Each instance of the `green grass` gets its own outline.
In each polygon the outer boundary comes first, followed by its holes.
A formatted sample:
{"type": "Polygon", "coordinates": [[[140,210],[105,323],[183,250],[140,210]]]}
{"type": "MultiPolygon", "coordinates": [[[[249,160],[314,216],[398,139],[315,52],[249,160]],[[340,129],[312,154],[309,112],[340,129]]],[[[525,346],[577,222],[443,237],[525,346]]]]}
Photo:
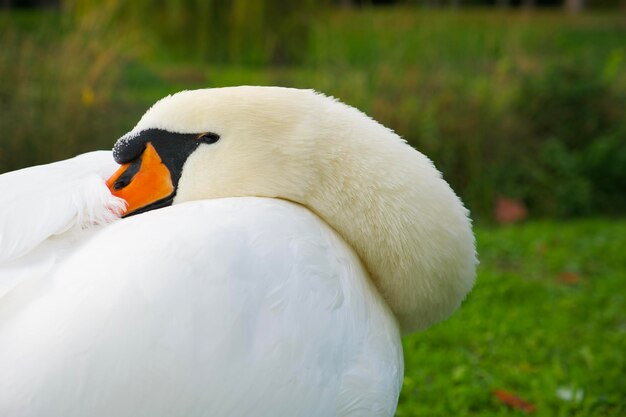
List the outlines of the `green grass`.
{"type": "Polygon", "coordinates": [[[481,263],[475,288],[458,312],[450,319],[422,333],[405,338],[405,378],[397,416],[463,416],[524,415],[521,411],[508,409],[491,393],[495,389],[504,389],[536,405],[536,416],[626,416],[626,221],[589,220],[570,223],[543,222],[503,228],[478,228],[476,232],[481,263]],[[565,401],[556,395],[558,388],[573,390],[583,389],[584,396],[580,402],[565,401]],[[563,272],[577,278],[577,282],[563,282],[563,272]]]}

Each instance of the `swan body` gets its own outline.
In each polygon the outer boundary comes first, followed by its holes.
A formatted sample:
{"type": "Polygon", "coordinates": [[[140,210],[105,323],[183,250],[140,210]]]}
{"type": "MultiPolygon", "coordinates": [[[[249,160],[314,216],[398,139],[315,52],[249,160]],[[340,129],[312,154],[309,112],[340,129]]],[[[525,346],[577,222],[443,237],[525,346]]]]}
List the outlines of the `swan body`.
{"type": "Polygon", "coordinates": [[[394,414],[403,376],[401,334],[424,328],[447,317],[458,306],[473,284],[475,263],[474,242],[466,210],[431,162],[392,132],[351,107],[311,91],[264,87],[242,87],[181,92],[156,103],[130,132],[117,141],[113,151],[88,154],[70,160],[0,176],[0,195],[14,195],[9,208],[0,209],[0,367],[0,415],[22,416],[312,416],[390,416],[394,414]]]}
{"type": "Polygon", "coordinates": [[[238,198],[185,203],[81,233],[70,253],[34,280],[22,284],[0,300],[0,382],[0,415],[15,416],[252,416],[385,416],[393,414],[402,380],[402,354],[395,319],[368,279],[355,253],[328,226],[305,208],[276,199],[238,198]],[[201,221],[208,218],[221,219],[214,222],[201,221]]]}

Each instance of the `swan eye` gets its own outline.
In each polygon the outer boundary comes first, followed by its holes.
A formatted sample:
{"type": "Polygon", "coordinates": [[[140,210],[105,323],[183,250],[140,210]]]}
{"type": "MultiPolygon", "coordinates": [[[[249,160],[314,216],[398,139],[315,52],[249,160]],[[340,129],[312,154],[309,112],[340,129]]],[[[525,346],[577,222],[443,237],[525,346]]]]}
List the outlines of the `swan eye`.
{"type": "Polygon", "coordinates": [[[207,132],[209,133],[204,133],[199,135],[197,139],[197,140],[201,142],[201,143],[212,144],[216,142],[220,139],[220,137],[217,133],[207,132]]]}

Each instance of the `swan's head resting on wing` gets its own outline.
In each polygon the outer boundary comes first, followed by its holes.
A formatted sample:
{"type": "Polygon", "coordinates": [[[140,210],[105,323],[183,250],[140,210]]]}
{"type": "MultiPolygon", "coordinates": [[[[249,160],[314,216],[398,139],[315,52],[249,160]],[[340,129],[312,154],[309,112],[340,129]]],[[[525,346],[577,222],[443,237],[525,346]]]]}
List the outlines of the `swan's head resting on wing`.
{"type": "Polygon", "coordinates": [[[123,166],[107,181],[112,193],[128,202],[126,216],[185,201],[225,197],[252,196],[287,199],[307,207],[333,227],[358,253],[377,287],[395,314],[404,333],[421,329],[445,318],[457,308],[473,284],[476,264],[473,233],[465,208],[428,158],[412,148],[396,134],[357,110],[314,91],[272,87],[235,87],[181,92],[162,99],[146,112],[134,129],[115,143],[114,158],[123,166]]]}

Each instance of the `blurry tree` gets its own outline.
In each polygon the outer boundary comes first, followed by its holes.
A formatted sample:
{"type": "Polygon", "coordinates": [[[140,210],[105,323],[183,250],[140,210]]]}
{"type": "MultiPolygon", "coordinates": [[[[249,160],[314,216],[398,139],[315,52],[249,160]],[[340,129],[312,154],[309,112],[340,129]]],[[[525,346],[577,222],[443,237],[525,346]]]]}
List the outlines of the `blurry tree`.
{"type": "MultiPolygon", "coordinates": [[[[281,10],[286,10],[287,5],[296,8],[303,5],[310,10],[325,8],[329,5],[334,5],[348,9],[360,6],[368,7],[373,6],[385,6],[409,4],[419,4],[428,7],[448,5],[452,7],[457,7],[462,5],[481,6],[494,6],[506,8],[514,6],[523,8],[544,7],[554,7],[560,5],[570,12],[576,13],[587,7],[594,8],[626,8],[626,0],[353,0],[287,1],[262,0],[258,1],[217,0],[197,1],[163,0],[143,1],[139,0],[139,5],[134,7],[143,7],[149,3],[154,7],[163,7],[170,3],[179,3],[186,7],[194,3],[200,6],[207,6],[211,3],[222,3],[225,9],[229,9],[231,4],[236,3],[243,4],[253,10],[260,4],[265,5],[278,5],[281,10]]],[[[82,3],[84,0],[0,0],[0,8],[9,8],[13,7],[26,8],[58,7],[60,3],[82,3]]],[[[87,2],[96,5],[101,2],[87,0],[87,2]]]]}
{"type": "Polygon", "coordinates": [[[33,8],[38,7],[58,7],[61,0],[0,0],[0,7],[6,8],[13,7],[33,8]]]}
{"type": "Polygon", "coordinates": [[[204,61],[253,65],[298,63],[302,61],[306,52],[311,24],[326,3],[326,0],[303,0],[295,2],[290,0],[138,0],[131,1],[114,0],[65,0],[64,6],[78,16],[104,8],[115,11],[115,25],[122,25],[125,30],[138,30],[142,32],[148,47],[153,51],[163,56],[204,61]]]}
{"type": "Polygon", "coordinates": [[[0,59],[0,149],[0,173],[35,164],[44,163],[66,158],[89,150],[110,148],[112,141],[124,131],[134,118],[129,108],[118,102],[111,106],[112,97],[117,90],[123,58],[122,50],[128,50],[129,39],[110,36],[104,25],[111,20],[105,15],[89,15],[77,22],[73,22],[70,29],[60,16],[50,14],[48,18],[35,21],[37,30],[33,32],[20,30],[19,24],[0,20],[3,35],[0,59]]]}
{"type": "Polygon", "coordinates": [[[619,212],[626,206],[626,196],[623,192],[623,186],[626,182],[626,172],[623,168],[626,161],[626,113],[623,105],[625,97],[614,88],[614,80],[621,65],[621,54],[617,53],[608,57],[603,72],[576,61],[563,61],[548,67],[541,76],[530,76],[524,80],[518,101],[518,113],[530,129],[528,137],[524,144],[536,160],[529,172],[535,193],[527,199],[532,209],[564,216],[586,214],[596,211],[619,212]]]}
{"type": "Polygon", "coordinates": [[[584,0],[564,0],[564,5],[567,10],[572,13],[576,13],[580,12],[583,8],[584,4],[584,0]]]}

